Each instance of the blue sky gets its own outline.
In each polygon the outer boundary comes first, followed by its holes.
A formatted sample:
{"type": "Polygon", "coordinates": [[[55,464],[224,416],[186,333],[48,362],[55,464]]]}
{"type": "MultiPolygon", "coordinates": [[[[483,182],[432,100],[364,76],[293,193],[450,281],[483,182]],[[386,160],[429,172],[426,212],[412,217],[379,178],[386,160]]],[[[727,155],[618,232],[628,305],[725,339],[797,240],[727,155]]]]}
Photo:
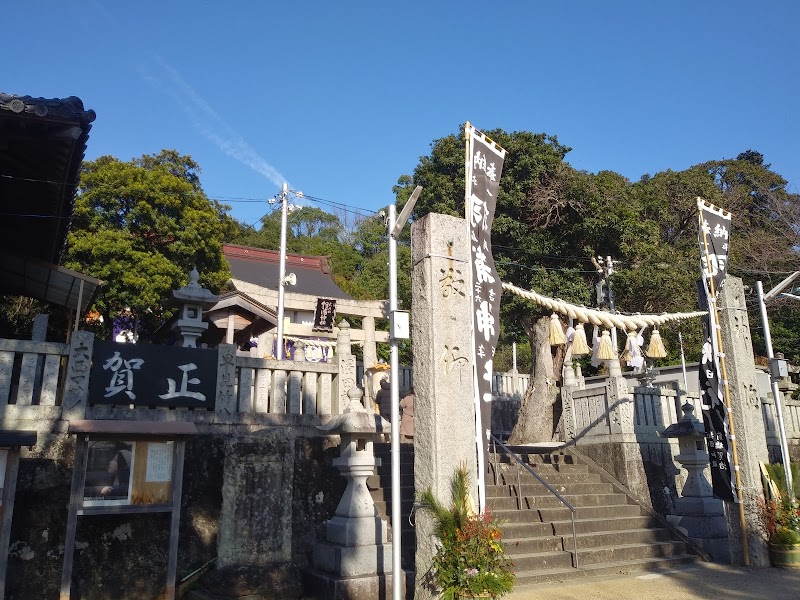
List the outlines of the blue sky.
{"type": "Polygon", "coordinates": [[[205,193],[231,205],[234,217],[253,224],[269,209],[266,203],[286,180],[292,188],[369,214],[394,200],[391,189],[401,174],[410,174],[433,140],[455,132],[468,119],[478,128],[547,132],[574,149],[566,158],[574,167],[594,172],[608,168],[633,180],[666,169],[680,170],[706,160],[730,158],[752,147],[790,182],[789,191],[800,192],[800,34],[800,4],[792,1],[588,1],[334,2],[212,2],[179,0],[121,3],[92,0],[53,0],[42,3],[9,2],[0,21],[0,92],[47,97],[79,96],[96,114],[86,159],[110,154],[125,160],[173,147],[200,163],[205,193]]]}

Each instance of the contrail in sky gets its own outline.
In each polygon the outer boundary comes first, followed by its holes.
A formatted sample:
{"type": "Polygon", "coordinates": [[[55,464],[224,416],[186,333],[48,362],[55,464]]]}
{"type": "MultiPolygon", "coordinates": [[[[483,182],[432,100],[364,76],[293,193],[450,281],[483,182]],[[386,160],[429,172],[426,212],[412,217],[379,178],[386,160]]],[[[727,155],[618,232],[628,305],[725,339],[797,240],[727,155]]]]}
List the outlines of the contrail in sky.
{"type": "Polygon", "coordinates": [[[178,72],[157,55],[153,57],[163,75],[163,79],[148,72],[143,65],[140,70],[142,77],[152,85],[162,90],[180,105],[189,117],[197,130],[226,154],[265,177],[279,188],[287,180],[276,168],[263,159],[251,145],[246,141],[182,78],[178,72]]]}

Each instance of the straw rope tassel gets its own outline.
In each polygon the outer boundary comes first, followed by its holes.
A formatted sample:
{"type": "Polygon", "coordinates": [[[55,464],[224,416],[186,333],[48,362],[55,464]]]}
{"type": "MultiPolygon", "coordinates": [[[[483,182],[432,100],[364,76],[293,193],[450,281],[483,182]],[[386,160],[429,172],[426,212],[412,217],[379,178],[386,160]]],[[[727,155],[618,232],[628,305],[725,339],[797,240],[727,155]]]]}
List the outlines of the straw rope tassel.
{"type": "Polygon", "coordinates": [[[567,342],[558,314],[554,313],[551,316],[550,329],[549,342],[551,346],[563,345],[567,342]]]}
{"type": "Polygon", "coordinates": [[[627,333],[627,337],[623,353],[620,357],[621,361],[629,362],[632,360],[636,344],[637,332],[633,331],[627,333]]]}
{"type": "Polygon", "coordinates": [[[597,358],[601,360],[612,360],[616,358],[611,339],[609,330],[604,330],[602,333],[597,354],[597,358]]]}
{"type": "Polygon", "coordinates": [[[654,329],[651,335],[648,348],[646,353],[649,358],[666,358],[667,353],[658,329],[654,329]]]}
{"type": "Polygon", "coordinates": [[[573,356],[580,356],[589,354],[592,350],[588,345],[584,325],[584,323],[577,323],[572,343],[572,350],[573,356]]]}

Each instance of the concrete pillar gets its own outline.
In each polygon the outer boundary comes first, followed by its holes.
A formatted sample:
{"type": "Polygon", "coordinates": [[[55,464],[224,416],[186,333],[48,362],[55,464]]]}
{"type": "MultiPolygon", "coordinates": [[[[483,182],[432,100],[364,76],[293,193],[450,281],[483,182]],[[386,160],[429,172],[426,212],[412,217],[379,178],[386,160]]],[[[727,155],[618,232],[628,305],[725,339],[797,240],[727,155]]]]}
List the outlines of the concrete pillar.
{"type": "MultiPolygon", "coordinates": [[[[717,302],[725,364],[725,370],[723,376],[727,376],[742,487],[750,564],[754,566],[769,566],[770,562],[766,541],[760,531],[757,500],[762,496],[762,486],[760,474],[760,463],[769,461],[761,403],[757,390],[753,351],[743,287],[741,278],[727,276],[717,302]]],[[[743,564],[744,555],[738,505],[726,502],[726,515],[728,522],[732,564],[743,564]]]]}
{"type": "MultiPolygon", "coordinates": [[[[415,488],[418,493],[429,488],[439,500],[447,505],[451,502],[450,482],[456,469],[463,463],[471,473],[476,474],[475,418],[473,396],[473,366],[470,335],[472,315],[469,290],[470,250],[466,222],[459,218],[431,213],[412,224],[412,338],[414,342],[415,429],[415,488]]],[[[437,596],[424,582],[436,549],[432,518],[426,510],[416,512],[416,600],[426,600],[437,596]]],[[[473,475],[473,498],[477,499],[477,487],[473,475]]]]}

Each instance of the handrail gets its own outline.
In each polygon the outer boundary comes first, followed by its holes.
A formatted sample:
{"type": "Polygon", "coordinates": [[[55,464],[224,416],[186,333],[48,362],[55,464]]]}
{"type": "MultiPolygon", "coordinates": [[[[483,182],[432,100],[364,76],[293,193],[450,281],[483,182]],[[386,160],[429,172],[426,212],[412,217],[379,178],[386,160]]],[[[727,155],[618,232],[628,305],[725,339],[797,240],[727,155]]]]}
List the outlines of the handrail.
{"type": "MultiPolygon", "coordinates": [[[[494,452],[497,456],[496,447],[498,445],[511,457],[517,462],[517,500],[518,508],[521,509],[522,496],[520,472],[519,467],[521,466],[537,479],[552,494],[565,506],[570,510],[571,514],[572,527],[573,547],[575,562],[574,567],[579,568],[577,543],[575,523],[576,508],[572,505],[541,477],[518,455],[501,441],[493,434],[491,435],[494,452]]],[[[497,465],[495,461],[494,470],[496,479],[497,473],[497,465]]]]}

